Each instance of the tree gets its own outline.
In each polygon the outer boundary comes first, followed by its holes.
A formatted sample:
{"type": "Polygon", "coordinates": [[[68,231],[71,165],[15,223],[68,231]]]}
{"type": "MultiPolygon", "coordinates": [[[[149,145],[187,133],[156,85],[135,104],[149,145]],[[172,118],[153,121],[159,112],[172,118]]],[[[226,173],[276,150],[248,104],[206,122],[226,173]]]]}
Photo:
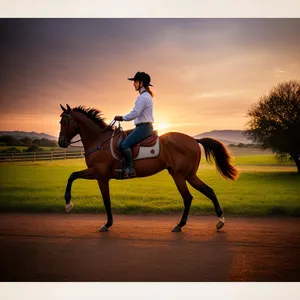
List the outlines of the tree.
{"type": "Polygon", "coordinates": [[[8,135],[2,135],[4,136],[0,136],[0,142],[4,142],[9,146],[19,146],[23,144],[19,141],[19,140],[12,136],[8,135]]]}
{"type": "Polygon", "coordinates": [[[51,140],[44,138],[40,139],[36,139],[32,141],[32,143],[38,145],[38,146],[47,147],[56,147],[58,146],[56,141],[51,140]]]}
{"type": "Polygon", "coordinates": [[[299,173],[300,173],[300,81],[292,80],[291,81],[283,82],[272,88],[269,94],[262,96],[257,104],[253,105],[249,110],[247,114],[250,118],[250,121],[246,124],[247,128],[245,132],[246,136],[256,142],[261,143],[264,149],[271,149],[273,153],[276,153],[279,160],[283,160],[287,159],[295,162],[299,173]]]}
{"type": "Polygon", "coordinates": [[[19,140],[27,146],[30,146],[32,143],[32,139],[28,137],[25,137],[19,140]]]}
{"type": "Polygon", "coordinates": [[[237,145],[237,147],[242,148],[246,147],[246,144],[240,143],[237,145]]]}
{"type": "Polygon", "coordinates": [[[55,147],[57,146],[57,142],[55,141],[44,138],[43,137],[40,141],[40,146],[49,147],[55,147]]]}

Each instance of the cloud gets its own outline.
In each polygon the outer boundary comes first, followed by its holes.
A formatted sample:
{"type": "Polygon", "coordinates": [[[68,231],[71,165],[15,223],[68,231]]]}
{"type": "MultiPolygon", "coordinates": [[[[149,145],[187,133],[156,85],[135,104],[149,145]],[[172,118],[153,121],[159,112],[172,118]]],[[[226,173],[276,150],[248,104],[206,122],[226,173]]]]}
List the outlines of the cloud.
{"type": "MultiPolygon", "coordinates": [[[[299,78],[299,40],[300,21],[283,19],[227,19],[78,19],[20,20],[9,19],[0,21],[1,28],[4,33],[3,45],[0,49],[1,58],[0,79],[1,123],[7,127],[23,126],[33,130],[45,124],[52,133],[56,131],[60,111],[59,104],[69,103],[72,107],[80,104],[100,108],[109,121],[116,114],[127,113],[132,107],[136,98],[136,93],[126,78],[139,70],[151,74],[155,95],[156,121],[160,113],[162,120],[179,130],[191,131],[189,126],[197,128],[196,120],[202,123],[200,128],[218,125],[229,127],[230,122],[242,125],[243,115],[251,101],[256,101],[261,94],[267,92],[275,82],[292,77],[299,78]],[[48,121],[42,123],[37,118],[48,121]],[[17,111],[18,118],[13,118],[17,111]]],[[[132,124],[123,125],[129,128],[132,124]]]]}
{"type": "Polygon", "coordinates": [[[195,126],[199,125],[199,121],[198,123],[172,123],[168,124],[168,127],[173,127],[171,128],[176,127],[184,127],[191,126],[195,126]]]}
{"type": "Polygon", "coordinates": [[[285,71],[280,68],[275,68],[275,72],[280,73],[284,73],[287,71],[285,71]]]}
{"type": "Polygon", "coordinates": [[[190,100],[203,99],[223,98],[231,97],[244,96],[250,92],[247,90],[233,90],[231,91],[211,91],[207,92],[199,93],[194,94],[189,97],[190,100]]]}
{"type": "Polygon", "coordinates": [[[299,66],[299,63],[298,62],[294,62],[289,65],[294,68],[295,68],[299,66]]]}

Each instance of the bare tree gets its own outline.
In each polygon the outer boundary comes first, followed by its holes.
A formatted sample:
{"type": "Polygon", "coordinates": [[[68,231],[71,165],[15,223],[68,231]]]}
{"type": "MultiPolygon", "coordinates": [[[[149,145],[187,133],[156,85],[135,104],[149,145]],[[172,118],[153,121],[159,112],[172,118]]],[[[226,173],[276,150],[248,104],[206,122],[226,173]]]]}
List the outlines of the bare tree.
{"type": "Polygon", "coordinates": [[[264,149],[271,149],[275,154],[276,152],[278,160],[283,160],[287,159],[295,162],[299,173],[300,173],[300,81],[294,80],[281,83],[274,87],[267,95],[263,95],[259,100],[259,102],[251,107],[247,114],[250,118],[250,120],[247,124],[245,134],[247,137],[258,143],[262,144],[264,149]]]}

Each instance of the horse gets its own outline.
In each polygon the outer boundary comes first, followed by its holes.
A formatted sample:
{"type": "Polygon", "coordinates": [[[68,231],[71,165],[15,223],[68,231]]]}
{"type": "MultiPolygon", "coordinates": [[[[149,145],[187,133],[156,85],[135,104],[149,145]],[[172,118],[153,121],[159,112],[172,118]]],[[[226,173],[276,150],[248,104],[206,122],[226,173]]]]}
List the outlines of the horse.
{"type": "MultiPolygon", "coordinates": [[[[166,169],[173,179],[179,192],[183,198],[184,208],[183,214],[179,223],[173,228],[172,232],[180,232],[187,222],[189,212],[193,198],[187,186],[187,182],[194,188],[211,200],[214,206],[218,221],[216,225],[217,231],[223,227],[225,222],[224,214],[213,189],[199,179],[196,173],[200,164],[201,154],[201,149],[199,144],[203,145],[206,159],[209,163],[215,163],[217,169],[224,178],[230,181],[236,180],[239,175],[239,171],[230,163],[231,157],[225,145],[215,139],[209,138],[196,139],[188,135],[177,132],[169,132],[158,137],[160,149],[158,156],[145,159],[139,159],[134,161],[136,173],[136,177],[144,177],[153,175],[161,171],[166,169]]],[[[117,179],[116,168],[119,162],[113,154],[111,144],[113,138],[116,133],[117,129],[113,124],[107,124],[102,116],[102,112],[95,108],[87,108],[84,106],[78,106],[72,109],[67,103],[67,109],[60,105],[63,112],[60,114],[60,132],[58,141],[59,147],[66,148],[72,144],[72,139],[79,133],[85,152],[85,160],[87,169],[72,173],[69,178],[66,186],[65,195],[65,209],[67,213],[73,208],[73,204],[71,200],[71,189],[73,182],[77,179],[82,179],[97,180],[102,196],[107,216],[107,220],[106,224],[100,227],[99,232],[106,232],[113,224],[113,218],[111,208],[111,203],[109,185],[110,179],[117,179]]],[[[130,134],[130,130],[125,132],[130,134]]]]}

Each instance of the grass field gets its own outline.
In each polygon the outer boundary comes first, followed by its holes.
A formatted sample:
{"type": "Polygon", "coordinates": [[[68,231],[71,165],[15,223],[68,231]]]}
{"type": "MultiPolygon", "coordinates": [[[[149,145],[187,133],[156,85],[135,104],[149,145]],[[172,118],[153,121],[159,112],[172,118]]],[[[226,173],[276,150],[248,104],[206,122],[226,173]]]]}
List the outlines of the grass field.
{"type": "MultiPolygon", "coordinates": [[[[213,188],[226,215],[262,216],[271,215],[279,215],[300,216],[300,177],[296,170],[296,167],[290,164],[278,164],[273,155],[238,155],[232,163],[237,166],[241,172],[240,178],[234,182],[229,182],[221,177],[214,166],[209,165],[202,159],[197,175],[207,184],[213,188]]],[[[28,163],[1,163],[0,168],[0,211],[53,212],[64,212],[64,193],[67,180],[71,173],[85,168],[85,164],[83,159],[72,160],[28,163]]],[[[151,177],[121,181],[111,180],[111,196],[113,213],[160,213],[183,212],[183,202],[172,179],[166,170],[151,177]]],[[[75,212],[103,212],[104,208],[97,181],[78,180],[73,183],[72,196],[75,212]]],[[[189,186],[191,192],[194,197],[191,209],[191,214],[203,214],[214,215],[214,209],[211,201],[189,186]]],[[[247,154],[246,150],[243,154],[247,154]]]]}

